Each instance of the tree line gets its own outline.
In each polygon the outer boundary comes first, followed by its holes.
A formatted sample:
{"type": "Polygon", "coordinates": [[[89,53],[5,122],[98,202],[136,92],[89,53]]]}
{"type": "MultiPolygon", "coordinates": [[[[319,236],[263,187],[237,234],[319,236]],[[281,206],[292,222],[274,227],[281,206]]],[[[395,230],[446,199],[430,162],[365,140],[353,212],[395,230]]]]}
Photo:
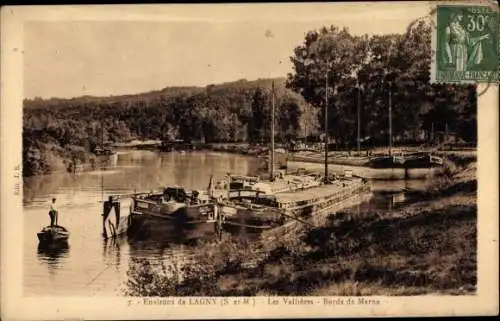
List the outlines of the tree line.
{"type": "Polygon", "coordinates": [[[324,130],[325,95],[328,94],[328,136],[339,146],[355,146],[357,138],[357,121],[360,117],[361,138],[366,138],[370,145],[385,145],[388,141],[388,106],[391,99],[394,142],[401,143],[415,142],[422,143],[433,141],[433,134],[442,131],[454,133],[459,140],[476,143],[477,111],[476,89],[474,85],[430,84],[431,46],[431,24],[423,20],[409,26],[404,34],[354,36],[348,30],[331,26],[308,32],[303,43],[295,48],[291,57],[293,71],[284,78],[250,81],[244,80],[203,87],[171,87],[143,94],[105,97],[79,97],[71,99],[28,99],[24,101],[23,132],[23,172],[25,176],[49,172],[58,167],[67,167],[68,162],[86,162],[92,156],[88,153],[105,142],[121,142],[133,139],[179,139],[212,142],[239,142],[264,143],[269,141],[271,124],[271,106],[274,81],[275,117],[275,132],[277,141],[287,141],[308,135],[318,137],[324,130]]]}
{"type": "MultiPolygon", "coordinates": [[[[421,19],[409,25],[405,33],[368,36],[356,36],[351,34],[347,28],[341,29],[334,26],[326,27],[308,32],[303,43],[294,49],[294,54],[291,58],[294,71],[287,76],[287,87],[302,95],[305,101],[318,108],[320,118],[324,117],[325,96],[328,96],[328,120],[329,136],[340,144],[355,143],[357,139],[357,129],[358,107],[361,126],[361,138],[369,138],[376,144],[387,144],[389,116],[388,105],[392,105],[393,135],[396,141],[406,142],[410,141],[433,142],[433,133],[442,132],[454,133],[460,141],[475,142],[477,138],[477,102],[476,85],[430,84],[431,58],[432,54],[431,41],[432,29],[429,20],[421,19]],[[328,92],[326,85],[328,80],[328,92]]],[[[321,128],[324,129],[324,123],[320,122],[321,128]]]]}
{"type": "Polygon", "coordinates": [[[304,117],[305,113],[313,113],[301,96],[285,88],[285,78],[251,81],[241,80],[234,82],[204,87],[168,88],[164,90],[142,94],[117,97],[82,97],[70,99],[33,99],[24,101],[23,130],[23,152],[24,172],[27,176],[40,173],[49,173],[53,167],[64,167],[71,161],[87,162],[89,157],[88,152],[106,143],[148,139],[202,141],[207,143],[220,142],[245,142],[262,143],[270,138],[272,83],[274,83],[276,138],[281,141],[302,135],[300,128],[309,127],[309,132],[316,135],[318,127],[316,117],[304,117]],[[310,122],[309,126],[305,126],[303,122],[310,122]]]}

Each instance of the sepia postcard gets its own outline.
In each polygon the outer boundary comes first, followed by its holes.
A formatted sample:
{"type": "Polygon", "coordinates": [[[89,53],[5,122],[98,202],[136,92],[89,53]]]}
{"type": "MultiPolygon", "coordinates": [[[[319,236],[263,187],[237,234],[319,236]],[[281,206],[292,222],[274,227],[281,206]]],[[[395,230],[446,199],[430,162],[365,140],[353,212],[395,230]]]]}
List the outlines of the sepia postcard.
{"type": "Polygon", "coordinates": [[[6,320],[131,319],[190,319],[498,315],[498,105],[498,5],[491,1],[451,1],[149,5],[58,6],[9,6],[1,8],[1,316],[6,320]]]}

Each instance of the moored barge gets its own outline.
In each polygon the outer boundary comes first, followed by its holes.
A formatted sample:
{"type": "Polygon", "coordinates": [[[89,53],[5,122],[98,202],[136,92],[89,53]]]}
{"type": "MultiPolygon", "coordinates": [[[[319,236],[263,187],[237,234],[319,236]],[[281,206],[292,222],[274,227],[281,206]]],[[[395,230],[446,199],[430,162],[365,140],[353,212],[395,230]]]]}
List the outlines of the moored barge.
{"type": "Polygon", "coordinates": [[[217,232],[217,206],[207,194],[196,191],[187,191],[180,187],[167,187],[162,193],[152,194],[137,194],[132,198],[131,209],[129,217],[129,227],[128,234],[137,237],[151,237],[155,235],[161,235],[165,237],[188,239],[202,238],[208,235],[212,235],[217,232]]]}
{"type": "Polygon", "coordinates": [[[342,205],[362,195],[372,194],[368,180],[348,174],[341,177],[337,176],[327,184],[324,184],[321,177],[287,188],[277,188],[277,192],[273,192],[272,184],[281,186],[284,182],[270,182],[267,189],[254,185],[254,189],[230,190],[226,201],[222,203],[220,213],[223,226],[225,230],[238,230],[242,228],[254,231],[264,230],[274,228],[294,220],[299,221],[306,220],[314,216],[340,209],[342,205]]]}
{"type": "Polygon", "coordinates": [[[218,209],[216,204],[206,192],[194,190],[188,191],[181,187],[165,187],[161,192],[139,193],[111,196],[109,201],[104,202],[103,229],[104,238],[115,236],[126,233],[131,239],[152,239],[159,238],[163,240],[168,239],[185,240],[202,238],[218,232],[218,209]],[[130,199],[130,210],[126,220],[120,219],[120,201],[130,199]],[[117,218],[111,223],[109,214],[113,207],[117,218]]]}

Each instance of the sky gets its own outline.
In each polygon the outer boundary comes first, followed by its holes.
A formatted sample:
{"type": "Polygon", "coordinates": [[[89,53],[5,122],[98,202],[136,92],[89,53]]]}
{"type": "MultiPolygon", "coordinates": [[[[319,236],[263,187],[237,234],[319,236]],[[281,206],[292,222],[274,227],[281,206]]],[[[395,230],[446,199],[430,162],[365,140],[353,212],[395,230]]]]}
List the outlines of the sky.
{"type": "Polygon", "coordinates": [[[167,6],[152,8],[141,7],[133,10],[107,12],[101,11],[81,11],[42,18],[24,23],[24,94],[26,98],[40,97],[45,98],[57,97],[66,98],[86,95],[99,96],[130,94],[162,89],[168,86],[202,86],[243,79],[251,80],[272,77],[284,77],[293,70],[289,58],[293,53],[293,49],[302,43],[306,32],[330,25],[349,28],[353,34],[370,34],[403,33],[411,21],[427,15],[430,7],[421,3],[388,3],[352,4],[345,5],[336,4],[278,5],[241,5],[167,6]]]}

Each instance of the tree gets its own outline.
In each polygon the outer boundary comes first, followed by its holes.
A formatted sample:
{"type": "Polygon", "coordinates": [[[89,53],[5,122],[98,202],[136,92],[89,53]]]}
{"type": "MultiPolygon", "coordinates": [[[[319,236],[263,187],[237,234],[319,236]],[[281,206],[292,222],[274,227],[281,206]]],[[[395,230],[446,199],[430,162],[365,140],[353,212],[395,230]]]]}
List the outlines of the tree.
{"type": "MultiPolygon", "coordinates": [[[[342,30],[332,25],[328,30],[325,26],[319,31],[311,31],[306,35],[304,44],[296,47],[294,51],[295,55],[291,57],[295,72],[288,74],[287,87],[302,95],[307,102],[324,110],[326,93],[328,93],[329,102],[328,111],[329,136],[342,136],[352,119],[345,112],[345,105],[351,94],[348,88],[353,84],[353,73],[360,68],[361,63],[366,59],[367,53],[365,49],[367,45],[366,36],[358,37],[351,35],[346,27],[342,30]],[[325,86],[328,79],[328,92],[325,86]]],[[[320,112],[320,117],[324,119],[324,113],[320,112]]],[[[324,122],[320,122],[324,131],[324,122]]]]}
{"type": "Polygon", "coordinates": [[[295,99],[291,97],[284,97],[279,107],[279,125],[282,138],[289,139],[296,138],[300,133],[300,120],[302,115],[302,111],[300,107],[299,102],[295,99]]]}
{"type": "Polygon", "coordinates": [[[249,123],[249,139],[254,142],[262,142],[265,136],[265,125],[268,123],[269,117],[266,106],[266,98],[262,89],[261,88],[257,88],[254,93],[251,107],[252,113],[251,119],[249,123]]]}
{"type": "MultiPolygon", "coordinates": [[[[335,27],[323,28],[319,31],[311,31],[306,34],[304,43],[296,47],[291,58],[295,72],[288,74],[287,87],[300,94],[306,101],[319,110],[319,122],[323,130],[326,86],[326,76],[328,70],[328,134],[341,144],[356,141],[357,103],[357,85],[362,88],[360,100],[362,127],[365,136],[369,136],[378,144],[388,144],[389,98],[391,96],[393,136],[396,140],[405,141],[418,139],[420,129],[428,130],[431,123],[438,130],[462,128],[461,135],[473,132],[470,115],[476,112],[465,106],[475,106],[468,99],[468,90],[466,86],[430,84],[431,40],[432,29],[430,22],[422,19],[410,24],[405,33],[355,37],[346,29],[341,30],[335,27]],[[469,125],[461,125],[468,118],[469,125]]],[[[476,139],[469,135],[467,139],[476,139]]]]}

